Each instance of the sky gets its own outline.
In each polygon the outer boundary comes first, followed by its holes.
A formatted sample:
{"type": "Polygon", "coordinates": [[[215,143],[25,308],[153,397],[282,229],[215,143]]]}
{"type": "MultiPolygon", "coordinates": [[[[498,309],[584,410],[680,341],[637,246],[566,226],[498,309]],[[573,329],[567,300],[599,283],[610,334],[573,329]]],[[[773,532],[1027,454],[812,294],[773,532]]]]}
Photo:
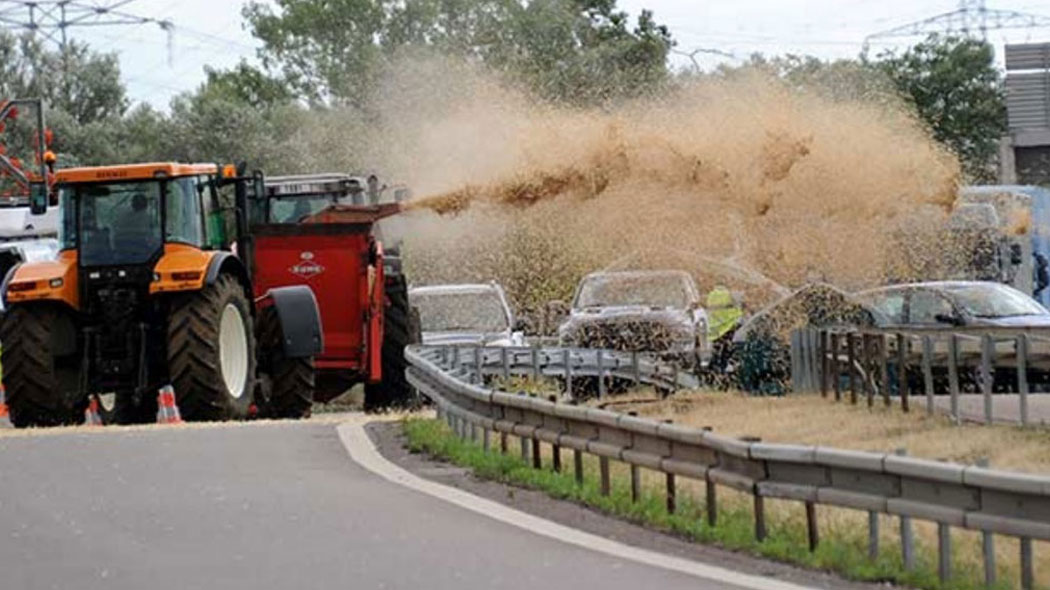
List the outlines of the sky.
{"type": "MultiPolygon", "coordinates": [[[[957,9],[958,0],[618,0],[620,8],[636,15],[644,8],[652,9],[658,22],[669,27],[678,44],[671,62],[682,67],[695,63],[706,69],[723,62],[736,63],[755,52],[770,54],[809,54],[824,58],[855,57],[870,34],[957,9]]],[[[204,80],[204,65],[219,69],[234,65],[242,58],[254,60],[257,43],[243,27],[240,13],[243,0],[127,0],[120,10],[174,23],[170,49],[167,34],[154,24],[70,28],[71,37],[89,43],[95,50],[117,52],[131,99],[166,110],[173,96],[194,89],[204,80]]],[[[1000,53],[1003,43],[1050,41],[1050,25],[1046,28],[990,31],[988,36],[1000,53]]],[[[988,10],[1011,10],[1044,16],[1050,24],[1050,0],[987,0],[988,10]]],[[[873,39],[870,48],[874,52],[889,48],[904,48],[916,38],[873,39]]],[[[82,0],[111,6],[120,0],[82,0]]],[[[0,14],[8,2],[0,0],[0,14]]]]}

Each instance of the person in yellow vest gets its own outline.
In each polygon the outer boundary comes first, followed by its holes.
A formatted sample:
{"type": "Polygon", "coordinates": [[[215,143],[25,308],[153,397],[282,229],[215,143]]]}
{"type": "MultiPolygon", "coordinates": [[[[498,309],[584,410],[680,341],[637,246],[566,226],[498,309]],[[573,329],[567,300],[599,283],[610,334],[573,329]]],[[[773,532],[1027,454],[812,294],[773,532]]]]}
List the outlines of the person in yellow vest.
{"type": "Polygon", "coordinates": [[[725,286],[719,285],[708,292],[705,309],[709,321],[708,336],[709,342],[715,342],[722,339],[728,334],[730,335],[739,324],[743,316],[743,311],[736,303],[731,292],[725,286]]]}
{"type": "Polygon", "coordinates": [[[727,287],[718,284],[708,293],[705,308],[708,319],[708,341],[711,346],[712,354],[709,366],[709,384],[722,389],[728,388],[731,381],[730,368],[733,351],[732,339],[737,327],[741,324],[744,313],[727,287]]]}

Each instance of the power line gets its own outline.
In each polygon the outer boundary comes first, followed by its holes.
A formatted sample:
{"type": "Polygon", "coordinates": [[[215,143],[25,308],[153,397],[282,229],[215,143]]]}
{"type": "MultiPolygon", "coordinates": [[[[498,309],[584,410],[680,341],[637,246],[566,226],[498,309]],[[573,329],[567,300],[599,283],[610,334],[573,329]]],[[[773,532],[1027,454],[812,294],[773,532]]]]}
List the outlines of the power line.
{"type": "Polygon", "coordinates": [[[865,40],[865,46],[870,40],[883,38],[924,36],[933,33],[960,33],[966,36],[972,36],[978,33],[982,39],[987,39],[987,30],[1034,28],[1050,27],[1050,18],[1034,14],[1010,10],[988,9],[985,0],[959,0],[959,7],[955,10],[916,21],[869,35],[865,40]]]}
{"type": "Polygon", "coordinates": [[[122,9],[135,0],[0,0],[0,26],[11,29],[23,29],[36,33],[41,33],[44,37],[60,46],[64,50],[68,42],[68,29],[75,27],[103,27],[152,24],[157,26],[167,33],[169,59],[172,52],[171,42],[174,25],[170,20],[157,19],[128,12],[122,9]]]}

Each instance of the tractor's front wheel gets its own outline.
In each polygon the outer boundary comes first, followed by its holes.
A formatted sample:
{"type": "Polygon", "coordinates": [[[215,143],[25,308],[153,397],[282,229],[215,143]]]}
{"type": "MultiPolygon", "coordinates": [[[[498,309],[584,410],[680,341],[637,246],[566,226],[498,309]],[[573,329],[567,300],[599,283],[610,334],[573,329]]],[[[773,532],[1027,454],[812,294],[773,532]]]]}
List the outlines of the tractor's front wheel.
{"type": "Polygon", "coordinates": [[[3,380],[12,422],[16,427],[55,426],[82,423],[88,396],[80,391],[81,361],[76,344],[75,327],[69,313],[55,305],[44,303],[15,304],[4,314],[0,329],[0,341],[2,345],[3,380]]]}
{"type": "Polygon", "coordinates": [[[232,275],[222,275],[212,284],[175,302],[168,322],[168,360],[170,376],[182,418],[195,421],[242,419],[247,418],[253,399],[256,366],[255,341],[248,298],[240,283],[232,275]]]}

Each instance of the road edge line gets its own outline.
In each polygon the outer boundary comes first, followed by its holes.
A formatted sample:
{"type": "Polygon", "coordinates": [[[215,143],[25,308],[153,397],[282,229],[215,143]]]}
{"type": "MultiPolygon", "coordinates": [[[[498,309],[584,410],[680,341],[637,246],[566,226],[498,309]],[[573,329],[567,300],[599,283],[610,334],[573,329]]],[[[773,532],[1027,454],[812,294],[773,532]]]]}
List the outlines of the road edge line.
{"type": "Polygon", "coordinates": [[[773,578],[741,573],[720,567],[632,546],[579,530],[527,513],[453,487],[427,480],[411,473],[383,457],[365,431],[365,422],[344,422],[336,427],[339,439],[354,462],[369,471],[391,482],[439,499],[484,516],[536,534],[603,554],[657,568],[673,571],[709,581],[725,583],[742,589],[755,590],[818,590],[812,587],[803,586],[773,578]]]}

